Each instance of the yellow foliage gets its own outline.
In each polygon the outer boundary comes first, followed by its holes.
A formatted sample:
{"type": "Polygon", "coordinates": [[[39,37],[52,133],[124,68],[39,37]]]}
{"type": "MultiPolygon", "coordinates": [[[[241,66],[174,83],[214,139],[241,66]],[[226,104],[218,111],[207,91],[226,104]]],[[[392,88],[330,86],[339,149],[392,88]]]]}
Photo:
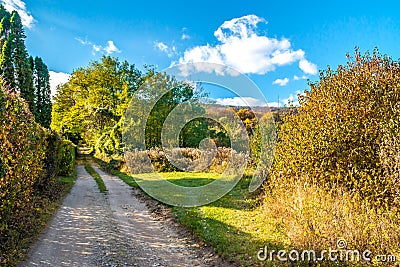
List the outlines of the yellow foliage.
{"type": "Polygon", "coordinates": [[[377,204],[398,202],[398,194],[399,184],[386,173],[383,165],[382,152],[384,140],[392,138],[398,138],[398,131],[387,131],[389,121],[399,122],[400,110],[400,64],[374,50],[372,55],[368,54],[362,55],[356,50],[354,59],[349,58],[347,65],[341,66],[335,71],[329,69],[320,73],[320,81],[310,84],[311,90],[306,92],[299,100],[300,106],[295,113],[287,115],[283,120],[279,133],[279,142],[276,149],[275,167],[272,171],[272,186],[301,181],[330,188],[334,185],[342,186],[352,193],[377,204]]]}

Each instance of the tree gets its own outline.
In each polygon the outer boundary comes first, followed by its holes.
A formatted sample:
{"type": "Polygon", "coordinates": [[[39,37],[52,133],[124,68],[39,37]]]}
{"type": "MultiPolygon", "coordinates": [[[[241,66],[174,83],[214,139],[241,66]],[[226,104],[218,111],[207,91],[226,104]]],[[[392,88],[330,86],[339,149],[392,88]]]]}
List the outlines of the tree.
{"type": "Polygon", "coordinates": [[[32,73],[24,41],[26,37],[23,28],[20,16],[17,11],[13,11],[11,15],[10,24],[10,28],[9,41],[11,42],[12,52],[12,59],[14,64],[15,78],[15,84],[17,91],[19,91],[22,98],[26,100],[32,113],[35,113],[35,95],[32,78],[32,73]]]}
{"type": "Polygon", "coordinates": [[[299,97],[300,104],[297,111],[284,117],[279,133],[279,142],[276,150],[275,165],[272,172],[276,185],[289,184],[296,180],[330,188],[334,185],[342,186],[354,195],[375,203],[391,203],[399,201],[398,191],[399,183],[385,172],[384,164],[385,160],[382,156],[382,150],[388,149],[384,140],[390,140],[387,135],[398,140],[399,134],[390,124],[394,125],[399,121],[400,113],[400,63],[387,56],[381,54],[376,50],[371,54],[367,53],[363,55],[356,49],[354,59],[349,56],[347,65],[338,67],[336,71],[329,68],[320,73],[320,81],[310,84],[310,91],[306,91],[304,96],[299,97]]]}
{"type": "Polygon", "coordinates": [[[142,73],[132,65],[125,61],[121,62],[116,58],[108,56],[104,56],[98,61],[91,62],[86,68],[80,68],[73,72],[69,81],[58,88],[52,111],[53,117],[51,128],[61,133],[68,138],[75,142],[83,141],[91,147],[94,148],[99,138],[105,134],[108,136],[120,136],[116,133],[110,134],[108,132],[121,129],[114,127],[121,119],[126,109],[133,94],[139,86],[142,80],[142,73]]]}
{"type": "MultiPolygon", "coordinates": [[[[130,104],[136,114],[132,114],[134,120],[141,123],[140,128],[145,129],[145,143],[147,148],[162,148],[162,141],[161,136],[163,127],[170,127],[168,133],[179,133],[179,129],[173,129],[185,120],[185,114],[203,114],[205,110],[196,104],[196,100],[202,95],[200,91],[195,92],[193,86],[187,83],[176,80],[173,76],[163,73],[158,72],[154,73],[150,72],[144,79],[144,83],[139,89],[138,93],[134,97],[133,102],[138,105],[130,104]],[[166,125],[163,124],[174,108],[188,100],[191,100],[189,105],[185,106],[186,110],[180,110],[183,116],[175,116],[172,124],[166,125]],[[146,114],[149,113],[145,124],[141,117],[142,113],[146,114]],[[149,110],[150,106],[153,109],[149,110]]],[[[180,144],[168,144],[172,146],[177,146],[180,144]]]]}
{"type": "Polygon", "coordinates": [[[2,80],[3,83],[8,86],[11,90],[15,90],[16,85],[15,84],[15,76],[12,58],[12,46],[10,41],[6,40],[3,45],[2,50],[2,52],[0,60],[0,69],[2,80]]]}
{"type": "Polygon", "coordinates": [[[1,37],[0,42],[2,48],[4,44],[4,43],[8,38],[10,30],[10,22],[11,14],[5,10],[3,6],[1,4],[0,6],[0,35],[1,37]]]}
{"type": "Polygon", "coordinates": [[[13,52],[12,51],[12,43],[9,38],[10,26],[10,20],[11,16],[9,12],[6,11],[2,5],[0,5],[0,43],[1,47],[0,68],[0,73],[2,78],[2,82],[6,84],[9,88],[14,89],[15,87],[15,80],[14,67],[12,57],[13,52]]]}
{"type": "Polygon", "coordinates": [[[35,113],[35,117],[36,121],[44,127],[49,128],[51,123],[51,112],[52,108],[51,99],[51,93],[49,79],[49,72],[47,67],[41,58],[37,57],[33,60],[31,56],[29,59],[30,62],[34,62],[32,66],[33,73],[33,77],[35,93],[35,107],[36,105],[35,113]]]}
{"type": "Polygon", "coordinates": [[[235,107],[234,110],[236,114],[243,122],[245,126],[249,136],[253,135],[253,131],[257,124],[258,124],[257,119],[257,118],[252,110],[247,108],[242,108],[238,110],[235,107]]]}
{"type": "Polygon", "coordinates": [[[0,74],[2,78],[2,82],[12,91],[20,93],[20,96],[25,99],[29,106],[30,111],[35,115],[35,119],[43,126],[49,128],[51,119],[51,105],[50,96],[49,75],[47,67],[40,58],[29,56],[25,46],[25,38],[26,38],[20,16],[15,10],[11,14],[6,11],[2,5],[0,5],[0,33],[1,37],[0,42],[1,51],[0,64],[0,74]]]}

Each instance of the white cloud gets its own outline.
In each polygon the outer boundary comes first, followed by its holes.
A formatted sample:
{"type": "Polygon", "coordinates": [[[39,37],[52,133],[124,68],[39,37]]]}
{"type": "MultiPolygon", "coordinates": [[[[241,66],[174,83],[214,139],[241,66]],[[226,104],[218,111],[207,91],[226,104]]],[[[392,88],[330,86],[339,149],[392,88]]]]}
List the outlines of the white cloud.
{"type": "Polygon", "coordinates": [[[4,7],[7,11],[11,12],[15,10],[16,11],[17,11],[21,18],[22,25],[28,28],[32,28],[34,23],[37,22],[26,8],[26,4],[21,0],[1,0],[4,7]]]}
{"type": "Polygon", "coordinates": [[[216,104],[230,106],[248,106],[252,107],[257,106],[266,106],[268,105],[265,101],[251,97],[234,97],[232,98],[219,98],[215,99],[216,103],[216,104]]]}
{"type": "Polygon", "coordinates": [[[155,44],[154,44],[156,48],[163,52],[166,52],[168,49],[168,47],[165,43],[161,42],[155,42],[155,44]]]}
{"type": "Polygon", "coordinates": [[[181,40],[185,40],[190,39],[190,36],[187,34],[183,33],[181,36],[181,40]]]}
{"type": "Polygon", "coordinates": [[[187,63],[206,62],[227,65],[234,68],[243,73],[252,74],[264,74],[268,72],[273,71],[279,66],[289,65],[299,60],[300,69],[309,74],[316,73],[316,65],[310,62],[305,59],[305,52],[301,49],[295,50],[291,48],[291,44],[289,40],[285,38],[278,39],[269,37],[265,35],[258,35],[256,26],[260,23],[268,24],[266,20],[255,15],[248,15],[224,22],[214,33],[219,43],[214,46],[208,44],[187,49],[179,59],[179,63],[183,64],[187,63]]]}
{"type": "Polygon", "coordinates": [[[107,41],[107,43],[105,47],[99,45],[87,40],[87,38],[86,37],[84,41],[82,38],[78,37],[76,37],[75,40],[76,40],[80,43],[85,46],[91,46],[92,48],[92,54],[94,55],[99,52],[104,53],[108,55],[115,53],[119,53],[121,52],[116,46],[112,40],[107,41]]]}
{"type": "Polygon", "coordinates": [[[87,38],[84,39],[86,40],[84,40],[79,37],[75,37],[75,41],[76,40],[83,45],[91,45],[92,43],[88,41],[87,42],[87,38]]]}
{"type": "Polygon", "coordinates": [[[277,102],[268,102],[268,107],[282,107],[282,104],[277,102]]]}
{"type": "Polygon", "coordinates": [[[299,68],[304,72],[307,74],[309,74],[313,75],[317,74],[318,70],[317,69],[317,65],[314,64],[305,59],[303,59],[299,61],[299,68]]]}
{"type": "Polygon", "coordinates": [[[258,106],[265,107],[265,106],[272,107],[282,107],[290,105],[288,104],[292,104],[295,106],[299,106],[298,95],[303,95],[303,93],[299,90],[295,91],[297,92],[291,94],[286,98],[282,99],[278,102],[269,102],[267,103],[263,100],[251,97],[243,97],[223,98],[219,98],[215,99],[215,104],[217,104],[227,106],[247,106],[254,107],[258,106]]]}
{"type": "Polygon", "coordinates": [[[117,48],[112,40],[108,40],[110,41],[107,41],[107,45],[104,49],[104,51],[108,54],[116,53],[120,53],[121,51],[117,48]]]}
{"type": "Polygon", "coordinates": [[[50,82],[51,92],[52,97],[55,96],[57,87],[58,85],[66,83],[69,79],[71,75],[67,73],[59,72],[49,71],[50,78],[50,82]]]}
{"type": "Polygon", "coordinates": [[[166,44],[165,43],[156,41],[155,43],[154,41],[154,47],[159,50],[167,54],[167,56],[171,58],[173,56],[177,53],[176,51],[176,47],[174,46],[170,47],[166,44]]]}
{"type": "Polygon", "coordinates": [[[280,86],[284,86],[288,84],[289,80],[289,78],[285,78],[283,79],[275,79],[277,80],[273,81],[273,84],[276,84],[280,86]]]}
{"type": "Polygon", "coordinates": [[[186,33],[187,28],[185,27],[181,29],[183,30],[182,31],[181,40],[186,40],[191,38],[191,36],[186,33]]]}
{"type": "Polygon", "coordinates": [[[100,52],[101,48],[102,47],[94,44],[92,46],[93,51],[96,53],[96,52],[100,52]]]}
{"type": "Polygon", "coordinates": [[[283,105],[287,105],[292,104],[295,106],[299,106],[298,95],[302,95],[301,91],[299,90],[297,90],[295,94],[290,94],[288,97],[288,98],[282,100],[283,105]]]}
{"type": "Polygon", "coordinates": [[[302,77],[295,75],[293,76],[293,80],[297,81],[298,80],[304,80],[309,78],[305,75],[300,76],[302,77]]]}

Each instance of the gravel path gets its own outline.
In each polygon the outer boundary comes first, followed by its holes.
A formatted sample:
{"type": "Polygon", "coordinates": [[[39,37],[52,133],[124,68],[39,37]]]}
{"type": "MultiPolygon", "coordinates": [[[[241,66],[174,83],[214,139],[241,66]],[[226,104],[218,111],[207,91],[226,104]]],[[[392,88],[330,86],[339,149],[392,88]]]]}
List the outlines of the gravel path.
{"type": "Polygon", "coordinates": [[[65,199],[62,205],[47,229],[39,240],[31,250],[28,256],[28,260],[19,265],[22,266],[157,266],[229,266],[211,253],[209,259],[206,252],[199,252],[199,247],[189,241],[179,233],[179,228],[173,228],[170,224],[154,218],[148,207],[135,196],[130,187],[118,178],[108,174],[94,167],[103,179],[108,190],[107,194],[100,193],[94,180],[85,170],[83,166],[77,166],[78,178],[71,192],[65,199]]]}

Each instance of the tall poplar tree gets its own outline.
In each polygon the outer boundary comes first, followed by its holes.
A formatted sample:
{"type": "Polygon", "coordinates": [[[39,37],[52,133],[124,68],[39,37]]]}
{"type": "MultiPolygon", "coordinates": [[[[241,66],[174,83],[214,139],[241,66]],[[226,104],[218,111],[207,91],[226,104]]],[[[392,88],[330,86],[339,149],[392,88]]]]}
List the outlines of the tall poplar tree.
{"type": "Polygon", "coordinates": [[[0,38],[1,36],[0,43],[1,47],[3,47],[4,43],[8,38],[9,33],[10,29],[10,19],[11,15],[4,9],[2,5],[0,5],[0,38]]]}
{"type": "MultiPolygon", "coordinates": [[[[36,98],[35,99],[36,109],[34,114],[35,114],[36,121],[44,127],[48,128],[50,127],[51,119],[52,106],[51,99],[51,93],[49,79],[49,72],[47,67],[43,61],[40,57],[36,57],[33,62],[33,78],[35,93],[36,98]]],[[[30,62],[32,59],[30,57],[30,62]]]]}
{"type": "Polygon", "coordinates": [[[12,55],[12,46],[10,41],[9,40],[5,40],[3,45],[2,47],[2,51],[0,59],[0,73],[2,78],[2,82],[11,89],[15,90],[16,86],[15,81],[15,77],[13,64],[12,55]]]}
{"type": "Polygon", "coordinates": [[[23,98],[28,102],[31,112],[35,113],[35,95],[32,78],[32,72],[30,67],[28,54],[26,50],[25,43],[25,38],[26,38],[20,16],[17,11],[13,11],[11,16],[10,23],[10,32],[9,39],[12,44],[12,57],[14,62],[15,78],[15,84],[17,89],[20,93],[21,97],[23,98]]]}
{"type": "Polygon", "coordinates": [[[9,87],[13,91],[20,93],[20,96],[26,100],[32,113],[34,114],[36,121],[45,127],[49,128],[51,121],[51,112],[52,108],[49,78],[49,72],[47,67],[44,63],[42,59],[38,57],[34,58],[28,54],[25,44],[25,38],[26,38],[21,19],[18,13],[14,11],[10,14],[0,3],[0,70],[1,82],[9,87]]]}
{"type": "Polygon", "coordinates": [[[9,39],[10,25],[10,20],[11,16],[9,12],[6,11],[2,5],[0,5],[0,45],[1,49],[0,66],[0,74],[2,78],[2,82],[7,85],[11,89],[15,89],[15,81],[14,68],[12,56],[12,45],[9,39]]]}

